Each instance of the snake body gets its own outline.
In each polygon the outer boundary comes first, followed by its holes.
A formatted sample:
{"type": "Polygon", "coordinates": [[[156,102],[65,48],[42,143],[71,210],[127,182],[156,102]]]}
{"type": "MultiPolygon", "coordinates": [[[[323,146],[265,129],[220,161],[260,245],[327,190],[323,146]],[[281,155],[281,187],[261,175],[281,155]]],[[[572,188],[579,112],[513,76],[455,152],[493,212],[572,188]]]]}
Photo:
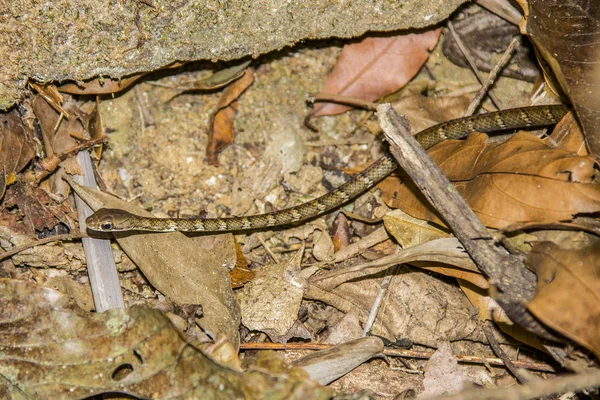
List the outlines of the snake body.
{"type": "MultiPolygon", "coordinates": [[[[294,207],[274,212],[256,215],[236,217],[207,219],[197,218],[153,218],[138,216],[120,209],[101,209],[86,219],[87,228],[94,231],[146,231],[167,232],[171,231],[204,232],[243,231],[292,224],[307,220],[335,209],[371,188],[398,168],[396,161],[387,154],[376,161],[352,179],[334,190],[318,198],[294,207]]],[[[562,105],[550,105],[510,109],[501,111],[477,115],[445,122],[419,132],[414,138],[426,149],[447,139],[460,139],[475,131],[489,132],[520,128],[541,127],[555,124],[568,112],[568,108],[562,105]]]]}

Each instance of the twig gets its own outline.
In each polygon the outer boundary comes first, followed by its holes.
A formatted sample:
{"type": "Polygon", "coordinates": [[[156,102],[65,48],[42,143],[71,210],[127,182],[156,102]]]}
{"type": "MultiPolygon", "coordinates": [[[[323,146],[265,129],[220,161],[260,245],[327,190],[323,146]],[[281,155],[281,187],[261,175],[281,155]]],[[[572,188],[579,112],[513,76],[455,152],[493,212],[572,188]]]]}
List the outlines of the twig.
{"type": "Polygon", "coordinates": [[[498,74],[508,62],[510,59],[518,42],[517,38],[513,38],[510,44],[505,51],[503,55],[499,61],[490,72],[487,77],[485,81],[472,101],[464,115],[465,116],[469,116],[473,114],[490,88],[494,83],[498,74]]]}
{"type": "Polygon", "coordinates": [[[255,234],[258,239],[263,247],[270,256],[275,263],[279,263],[281,262],[278,256],[275,255],[263,238],[261,234],[257,232],[255,234]]]}
{"type": "Polygon", "coordinates": [[[534,319],[524,306],[534,295],[536,280],[535,274],[527,268],[519,258],[511,255],[502,247],[497,245],[483,224],[479,221],[470,207],[410,133],[399,116],[390,104],[381,104],[377,111],[380,123],[391,146],[391,152],[401,166],[410,176],[421,191],[443,218],[483,273],[489,278],[490,284],[495,286],[498,291],[494,297],[513,321],[546,338],[555,337],[534,319]]]}
{"type": "MultiPolygon", "coordinates": [[[[485,84],[485,80],[476,66],[474,61],[468,49],[464,45],[458,34],[457,34],[451,21],[449,21],[448,24],[449,29],[455,40],[460,49],[474,72],[477,78],[483,86],[484,82],[485,84]]],[[[489,96],[492,101],[497,108],[497,109],[501,109],[501,103],[491,91],[489,94],[489,96]]]]}
{"type": "Polygon", "coordinates": [[[145,127],[154,126],[155,124],[153,119],[145,104],[143,94],[141,90],[140,85],[135,85],[134,90],[138,104],[138,107],[142,124],[142,132],[145,127]]]}
{"type": "Polygon", "coordinates": [[[440,399],[438,400],[520,400],[542,398],[555,394],[567,392],[580,392],[586,389],[592,389],[600,387],[600,370],[590,370],[592,371],[569,376],[563,376],[558,378],[546,380],[535,380],[523,385],[494,389],[471,389],[455,395],[430,398],[426,400],[440,399]]]}
{"type": "Polygon", "coordinates": [[[366,337],[368,333],[371,329],[374,323],[384,297],[387,291],[396,272],[396,267],[387,270],[386,275],[382,280],[379,286],[379,290],[371,308],[369,315],[363,329],[362,337],[366,337]]]}
{"type": "Polygon", "coordinates": [[[87,233],[79,232],[73,232],[73,233],[57,235],[48,237],[18,246],[10,250],[0,254],[0,261],[11,257],[25,250],[38,246],[57,241],[70,241],[88,237],[87,233]]]}
{"type": "Polygon", "coordinates": [[[335,255],[334,263],[338,263],[346,260],[354,256],[359,254],[363,251],[390,238],[385,228],[383,227],[377,229],[365,237],[356,242],[345,247],[338,251],[335,255]]]}
{"type": "Polygon", "coordinates": [[[348,105],[355,107],[373,111],[377,108],[378,104],[373,102],[370,102],[366,100],[352,97],[332,94],[320,93],[313,96],[309,97],[308,101],[313,102],[330,102],[348,105]]]}
{"type": "Polygon", "coordinates": [[[486,321],[482,326],[485,335],[487,339],[490,346],[496,355],[503,361],[505,366],[516,379],[521,383],[525,383],[526,381],[504,351],[500,346],[500,344],[497,340],[490,326],[492,324],[490,321],[486,321]]]}
{"type": "MultiPolygon", "coordinates": [[[[289,343],[285,344],[275,343],[244,343],[240,345],[240,350],[278,350],[282,351],[289,350],[322,350],[334,346],[329,344],[303,343],[289,343]]],[[[419,359],[429,359],[435,353],[431,351],[421,351],[385,348],[383,352],[386,356],[419,359]]],[[[485,362],[495,366],[504,366],[503,361],[498,358],[482,357],[465,354],[459,354],[454,356],[459,363],[482,364],[485,362]]],[[[513,360],[513,364],[520,368],[531,370],[547,372],[556,372],[552,366],[546,363],[540,362],[532,362],[513,360]]]]}

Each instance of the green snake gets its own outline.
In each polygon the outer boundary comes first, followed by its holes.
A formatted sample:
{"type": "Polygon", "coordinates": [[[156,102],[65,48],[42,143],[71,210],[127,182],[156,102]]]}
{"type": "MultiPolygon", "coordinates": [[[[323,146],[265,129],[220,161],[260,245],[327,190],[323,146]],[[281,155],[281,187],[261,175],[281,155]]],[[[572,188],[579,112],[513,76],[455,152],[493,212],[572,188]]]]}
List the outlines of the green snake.
{"type": "MultiPolygon", "coordinates": [[[[171,231],[202,232],[246,231],[292,224],[308,220],[337,208],[371,188],[398,168],[396,161],[389,155],[385,155],[347,182],[334,190],[318,198],[294,207],[274,212],[256,215],[224,218],[153,218],[138,216],[120,209],[101,209],[86,219],[87,228],[93,231],[107,232],[118,231],[144,231],[167,232],[171,231]]],[[[426,149],[447,139],[460,139],[475,131],[489,132],[520,128],[541,127],[556,124],[568,111],[568,107],[561,105],[549,105],[510,109],[452,120],[433,126],[418,133],[415,138],[426,149]]]]}

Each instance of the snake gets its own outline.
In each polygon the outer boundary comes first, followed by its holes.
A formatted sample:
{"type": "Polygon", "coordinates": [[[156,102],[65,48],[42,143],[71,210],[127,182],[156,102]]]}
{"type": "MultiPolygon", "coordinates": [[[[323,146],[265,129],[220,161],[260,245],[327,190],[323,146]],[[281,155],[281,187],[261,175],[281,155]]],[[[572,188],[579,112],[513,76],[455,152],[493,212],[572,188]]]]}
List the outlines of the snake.
{"type": "MultiPolygon", "coordinates": [[[[338,208],[371,188],[398,168],[396,160],[391,155],[384,155],[344,184],[322,196],[297,206],[273,212],[255,215],[218,218],[160,218],[139,216],[120,209],[101,208],[86,219],[87,228],[92,231],[101,232],[134,231],[169,232],[173,231],[190,232],[233,232],[255,230],[299,223],[316,217],[338,208]]],[[[470,133],[475,131],[487,133],[515,129],[543,127],[556,124],[569,110],[565,105],[544,105],[509,109],[470,116],[444,122],[426,129],[416,134],[415,138],[425,150],[447,139],[463,139],[470,133]]]]}

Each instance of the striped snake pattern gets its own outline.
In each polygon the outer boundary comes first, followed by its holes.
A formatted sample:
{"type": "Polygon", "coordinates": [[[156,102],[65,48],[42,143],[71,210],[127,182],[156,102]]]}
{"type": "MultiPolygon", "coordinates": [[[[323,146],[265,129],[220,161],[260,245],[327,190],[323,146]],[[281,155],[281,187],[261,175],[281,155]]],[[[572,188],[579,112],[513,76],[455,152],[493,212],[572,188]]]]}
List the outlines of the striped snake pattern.
{"type": "MultiPolygon", "coordinates": [[[[253,230],[297,223],[313,218],[337,208],[371,188],[399,167],[391,156],[387,155],[382,157],[346,183],[334,190],[318,198],[294,207],[274,212],[256,215],[237,217],[205,219],[199,218],[151,218],[135,215],[119,209],[101,209],[86,219],[88,229],[101,232],[122,231],[146,231],[167,232],[172,231],[195,232],[216,232],[253,230]]],[[[460,139],[465,137],[471,132],[489,132],[520,128],[541,127],[555,124],[568,112],[568,108],[562,105],[550,105],[518,108],[477,115],[445,122],[419,132],[414,138],[426,149],[447,139],[460,139]]]]}

